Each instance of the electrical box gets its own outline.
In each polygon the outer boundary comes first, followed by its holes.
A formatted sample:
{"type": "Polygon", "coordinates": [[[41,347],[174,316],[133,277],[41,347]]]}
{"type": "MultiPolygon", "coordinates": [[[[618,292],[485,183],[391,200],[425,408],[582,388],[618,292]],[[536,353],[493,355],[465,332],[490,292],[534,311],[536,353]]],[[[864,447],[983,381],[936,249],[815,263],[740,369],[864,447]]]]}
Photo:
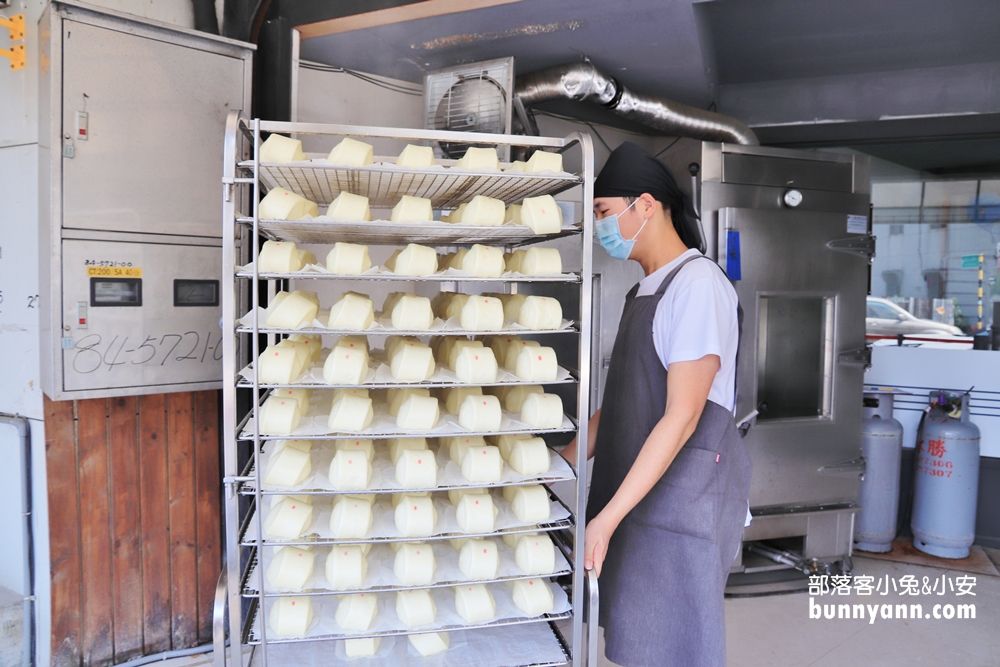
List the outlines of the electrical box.
{"type": "Polygon", "coordinates": [[[66,2],[52,2],[40,20],[40,143],[41,297],[43,389],[52,400],[220,388],[222,377],[221,283],[222,277],[221,170],[227,113],[250,106],[253,45],[66,2]]]}
{"type": "Polygon", "coordinates": [[[64,284],[62,321],[67,329],[59,342],[63,358],[62,390],[68,392],[103,390],[139,390],[154,385],[158,391],[169,391],[171,385],[219,382],[222,353],[220,316],[219,246],[75,239],[63,239],[62,246],[64,284]]]}

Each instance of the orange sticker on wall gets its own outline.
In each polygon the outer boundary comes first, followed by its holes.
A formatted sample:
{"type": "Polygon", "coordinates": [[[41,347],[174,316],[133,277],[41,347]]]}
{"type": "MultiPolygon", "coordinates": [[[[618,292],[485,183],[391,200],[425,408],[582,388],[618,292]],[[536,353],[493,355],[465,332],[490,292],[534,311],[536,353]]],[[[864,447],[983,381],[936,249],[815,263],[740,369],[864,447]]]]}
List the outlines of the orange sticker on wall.
{"type": "Polygon", "coordinates": [[[87,277],[94,277],[132,278],[142,278],[142,269],[139,267],[113,267],[87,266],[87,277]]]}

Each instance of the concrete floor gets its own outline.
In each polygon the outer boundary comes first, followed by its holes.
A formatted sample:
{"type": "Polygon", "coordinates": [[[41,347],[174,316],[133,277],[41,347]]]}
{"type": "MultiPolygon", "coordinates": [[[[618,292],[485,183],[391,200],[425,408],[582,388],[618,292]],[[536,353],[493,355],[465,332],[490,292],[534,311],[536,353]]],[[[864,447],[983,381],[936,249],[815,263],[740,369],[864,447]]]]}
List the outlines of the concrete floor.
{"type": "MultiPolygon", "coordinates": [[[[853,664],[889,667],[908,665],[961,665],[965,667],[996,667],[1000,659],[1000,577],[976,574],[975,596],[935,595],[902,596],[897,594],[864,596],[821,596],[816,603],[923,604],[924,619],[852,619],[809,619],[809,596],[807,592],[769,597],[732,599],[726,600],[728,667],[830,667],[853,664]],[[925,618],[934,604],[963,604],[972,602],[976,605],[977,619],[969,620],[925,618]]],[[[943,567],[931,567],[855,555],[854,574],[898,581],[902,576],[913,575],[922,583],[926,576],[931,587],[943,575],[950,580],[968,574],[943,567]]],[[[992,561],[1000,565],[1000,551],[988,550],[992,561]]]]}
{"type": "Polygon", "coordinates": [[[0,667],[19,667],[23,661],[23,597],[6,588],[0,586],[0,667]]]}
{"type": "MultiPolygon", "coordinates": [[[[838,596],[826,595],[813,598],[819,604],[892,604],[922,604],[925,616],[921,619],[853,619],[810,619],[808,592],[726,600],[728,667],[839,667],[850,664],[885,667],[960,665],[964,667],[996,667],[1000,662],[1000,576],[968,573],[952,569],[885,560],[855,555],[854,576],[867,575],[879,580],[899,581],[902,576],[911,575],[923,584],[925,576],[930,587],[944,575],[947,582],[961,576],[975,576],[974,595],[956,596],[953,592],[902,597],[899,593],[838,596]],[[972,620],[926,618],[935,604],[967,604],[976,604],[976,618],[972,620]]],[[[157,667],[208,667],[213,656],[207,655],[159,663],[157,667]]],[[[988,558],[1000,569],[1000,550],[985,549],[988,558]]],[[[614,667],[603,656],[603,637],[599,667],[614,667]]]]}

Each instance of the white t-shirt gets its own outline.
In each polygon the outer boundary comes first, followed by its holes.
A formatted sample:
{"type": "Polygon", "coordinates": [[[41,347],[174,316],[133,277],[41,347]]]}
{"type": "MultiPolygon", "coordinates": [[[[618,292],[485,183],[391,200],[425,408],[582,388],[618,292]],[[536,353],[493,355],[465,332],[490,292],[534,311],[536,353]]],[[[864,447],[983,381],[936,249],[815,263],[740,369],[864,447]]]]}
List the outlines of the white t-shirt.
{"type": "MultiPolygon", "coordinates": [[[[657,306],[652,329],[654,346],[663,368],[668,368],[670,363],[696,360],[710,354],[719,355],[721,364],[710,390],[708,399],[731,411],[735,411],[734,394],[736,370],[736,355],[739,339],[737,312],[738,297],[735,290],[718,266],[713,266],[711,261],[694,260],[685,265],[676,275],[657,306]]],[[[700,254],[697,249],[690,249],[671,262],[641,280],[636,297],[654,294],[667,274],[687,258],[700,254]]]]}

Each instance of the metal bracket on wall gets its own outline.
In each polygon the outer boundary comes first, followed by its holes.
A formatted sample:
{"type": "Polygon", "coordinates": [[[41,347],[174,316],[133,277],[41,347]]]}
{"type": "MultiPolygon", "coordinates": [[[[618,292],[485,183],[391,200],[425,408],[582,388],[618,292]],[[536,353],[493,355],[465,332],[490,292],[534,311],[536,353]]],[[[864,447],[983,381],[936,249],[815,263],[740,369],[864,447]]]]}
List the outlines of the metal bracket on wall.
{"type": "MultiPolygon", "coordinates": [[[[0,27],[5,27],[8,31],[10,40],[13,41],[23,40],[25,36],[25,19],[24,14],[18,14],[8,18],[4,17],[0,17],[0,27]]],[[[26,68],[26,51],[24,43],[12,45],[9,49],[0,49],[0,56],[7,58],[10,62],[10,70],[17,70],[26,68]]]]}
{"type": "Polygon", "coordinates": [[[4,57],[10,59],[10,69],[13,70],[25,69],[26,65],[25,45],[19,44],[7,49],[0,49],[0,57],[4,57]]]}
{"type": "Polygon", "coordinates": [[[863,365],[866,370],[871,368],[872,360],[872,350],[870,346],[865,347],[852,350],[843,351],[838,354],[838,363],[845,365],[863,365]]]}
{"type": "Polygon", "coordinates": [[[0,17],[0,27],[7,27],[9,34],[10,41],[19,41],[25,39],[25,18],[24,14],[18,14],[8,18],[4,17],[0,17]]]}
{"type": "Polygon", "coordinates": [[[859,236],[832,240],[827,243],[826,247],[832,250],[860,256],[870,259],[875,256],[875,237],[868,235],[859,236]]]}
{"type": "Polygon", "coordinates": [[[863,478],[866,471],[866,459],[862,456],[822,466],[818,470],[819,475],[836,476],[859,476],[863,478]]]}

